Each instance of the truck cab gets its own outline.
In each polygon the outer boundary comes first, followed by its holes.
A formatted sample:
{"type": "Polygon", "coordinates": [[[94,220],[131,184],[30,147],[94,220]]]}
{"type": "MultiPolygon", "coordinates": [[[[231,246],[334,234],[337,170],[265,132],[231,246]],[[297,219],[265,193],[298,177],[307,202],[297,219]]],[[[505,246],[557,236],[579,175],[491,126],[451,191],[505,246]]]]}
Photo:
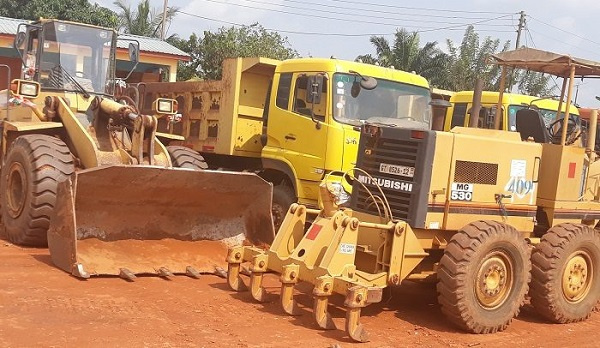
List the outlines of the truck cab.
{"type": "Polygon", "coordinates": [[[292,203],[297,202],[314,207],[318,206],[318,184],[327,176],[341,182],[339,173],[353,169],[357,156],[360,126],[366,123],[381,124],[390,126],[429,129],[431,120],[431,94],[427,80],[419,75],[388,68],[337,59],[305,58],[280,61],[261,57],[224,59],[222,78],[218,80],[148,83],[138,85],[143,110],[150,110],[153,100],[158,97],[177,99],[182,122],[174,124],[159,120],[158,130],[182,136],[186,140],[170,142],[171,145],[183,145],[201,152],[210,169],[221,169],[235,171],[252,171],[273,184],[273,214],[276,226],[280,223],[292,203]]]}
{"type": "MultiPolygon", "coordinates": [[[[516,114],[518,110],[529,108],[538,110],[542,115],[544,122],[547,127],[555,120],[560,101],[547,97],[547,98],[511,93],[503,93],[501,104],[502,104],[500,128],[502,130],[516,131],[516,114]]],[[[451,106],[447,110],[444,122],[444,130],[449,131],[455,127],[468,127],[470,123],[471,111],[474,91],[459,91],[450,97],[451,106]]],[[[481,107],[479,115],[478,128],[494,129],[496,110],[500,93],[493,91],[483,91],[481,98],[481,107]]],[[[571,103],[570,110],[571,117],[580,124],[578,109],[571,103]]],[[[562,104],[562,113],[566,108],[566,104],[562,104]]]]}
{"type": "Polygon", "coordinates": [[[302,204],[314,206],[318,203],[318,185],[326,175],[344,172],[354,167],[357,156],[360,125],[368,123],[410,128],[429,129],[431,120],[431,95],[427,81],[421,76],[397,70],[359,63],[332,59],[316,59],[308,58],[284,61],[275,70],[268,106],[263,125],[263,146],[261,154],[263,168],[285,174],[280,184],[289,186],[284,189],[302,204]]]}

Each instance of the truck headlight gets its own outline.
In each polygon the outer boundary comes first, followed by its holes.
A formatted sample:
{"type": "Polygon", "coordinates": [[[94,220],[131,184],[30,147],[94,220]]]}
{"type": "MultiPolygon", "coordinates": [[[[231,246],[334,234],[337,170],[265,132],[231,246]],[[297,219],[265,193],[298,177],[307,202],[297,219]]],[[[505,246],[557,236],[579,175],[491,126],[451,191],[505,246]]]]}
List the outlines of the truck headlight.
{"type": "Polygon", "coordinates": [[[177,112],[177,101],[173,99],[161,98],[160,98],[155,101],[156,109],[157,114],[158,113],[165,114],[173,114],[177,112]]]}
{"type": "Polygon", "coordinates": [[[335,197],[335,201],[336,205],[340,206],[344,206],[348,204],[351,198],[350,194],[346,191],[341,183],[342,182],[328,182],[327,185],[328,189],[335,197]]]}
{"type": "Polygon", "coordinates": [[[32,98],[36,98],[39,94],[40,87],[39,83],[33,81],[29,81],[17,79],[12,81],[12,85],[13,85],[12,89],[15,94],[25,97],[32,98]]]}

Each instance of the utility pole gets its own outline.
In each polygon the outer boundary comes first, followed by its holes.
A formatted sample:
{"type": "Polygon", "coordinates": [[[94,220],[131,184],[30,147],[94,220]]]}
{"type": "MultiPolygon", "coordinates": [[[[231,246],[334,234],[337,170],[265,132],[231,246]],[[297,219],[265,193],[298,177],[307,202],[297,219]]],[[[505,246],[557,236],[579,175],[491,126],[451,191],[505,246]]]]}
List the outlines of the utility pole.
{"type": "Polygon", "coordinates": [[[525,13],[524,11],[520,11],[520,15],[518,27],[517,32],[516,44],[515,49],[519,49],[520,41],[522,30],[525,26],[526,19],[525,17],[525,13]]]}
{"type": "Polygon", "coordinates": [[[168,6],[168,0],[164,0],[163,12],[162,16],[162,20],[161,37],[160,35],[161,40],[164,40],[165,38],[165,31],[166,21],[168,6]]]}
{"type": "MultiPolygon", "coordinates": [[[[515,49],[519,49],[520,43],[521,33],[525,26],[526,20],[525,12],[524,11],[520,11],[520,16],[517,31],[517,35],[515,49]]],[[[510,77],[508,83],[508,91],[510,92],[512,88],[512,84],[513,80],[514,70],[512,70],[510,74],[510,77]]]]}

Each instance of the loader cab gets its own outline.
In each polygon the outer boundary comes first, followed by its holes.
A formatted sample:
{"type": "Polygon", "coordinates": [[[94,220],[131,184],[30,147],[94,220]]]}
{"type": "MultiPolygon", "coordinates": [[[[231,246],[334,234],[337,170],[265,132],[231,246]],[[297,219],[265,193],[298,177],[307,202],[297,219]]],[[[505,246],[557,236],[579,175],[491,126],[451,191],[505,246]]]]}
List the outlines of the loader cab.
{"type": "Polygon", "coordinates": [[[263,125],[263,147],[261,155],[264,167],[286,172],[299,203],[316,206],[318,201],[318,185],[328,173],[351,170],[357,159],[360,126],[367,123],[383,124],[394,127],[429,129],[431,120],[431,94],[427,81],[420,76],[402,71],[365,64],[334,59],[320,59],[309,58],[287,60],[279,64],[275,72],[268,106],[263,125]]]}
{"type": "Polygon", "coordinates": [[[115,54],[117,35],[115,31],[89,25],[55,20],[42,20],[30,24],[20,24],[15,46],[23,60],[23,70],[22,79],[38,81],[43,91],[62,92],[73,92],[85,95],[93,94],[98,95],[114,95],[115,65],[115,54]]]}

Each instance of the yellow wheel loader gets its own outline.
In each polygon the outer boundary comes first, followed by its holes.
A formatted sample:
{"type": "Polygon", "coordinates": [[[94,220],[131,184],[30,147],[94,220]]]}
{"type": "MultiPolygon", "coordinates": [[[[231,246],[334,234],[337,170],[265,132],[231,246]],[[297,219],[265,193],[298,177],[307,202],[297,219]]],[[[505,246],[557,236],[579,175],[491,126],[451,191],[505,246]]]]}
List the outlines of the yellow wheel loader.
{"type": "MultiPolygon", "coordinates": [[[[594,151],[597,115],[592,116],[589,134],[583,134],[571,117],[560,118],[549,131],[537,109],[522,109],[516,115],[516,132],[458,127],[449,132],[395,128],[383,125],[366,124],[362,127],[356,168],[348,173],[353,181],[350,208],[336,207],[337,194],[325,183],[321,185],[322,210],[312,210],[297,204],[291,206],[269,250],[248,246],[232,247],[228,253],[228,284],[235,292],[249,289],[255,301],[266,301],[268,297],[262,285],[265,272],[279,273],[281,282],[280,302],[284,311],[292,316],[301,313],[293,296],[297,282],[313,283],[313,316],[320,329],[332,329],[336,326],[328,310],[329,299],[336,294],[345,296],[345,330],[354,341],[369,341],[368,333],[360,323],[360,310],[369,304],[381,301],[383,289],[410,281],[437,281],[438,300],[442,311],[454,325],[471,333],[491,333],[504,330],[518,313],[527,293],[540,316],[557,323],[577,322],[587,318],[600,298],[600,235],[597,229],[600,218],[600,164],[594,151]],[[251,274],[248,286],[240,276],[240,266],[249,262],[251,274]],[[304,230],[307,214],[318,215],[308,230],[304,230]],[[582,148],[575,139],[586,138],[587,146],[582,148]]],[[[555,74],[566,79],[560,100],[571,100],[574,77],[600,74],[600,63],[535,50],[525,49],[497,54],[494,58],[503,68],[502,82],[507,66],[555,74]]],[[[569,102],[564,113],[569,116],[569,102]]]]}
{"type": "MultiPolygon", "coordinates": [[[[8,239],[17,244],[31,246],[49,246],[52,259],[57,266],[79,277],[104,274],[121,276],[131,280],[140,273],[166,275],[181,273],[195,276],[204,271],[212,271],[222,258],[218,251],[247,240],[256,243],[271,243],[274,235],[270,212],[271,185],[254,174],[204,171],[207,167],[202,157],[191,149],[179,146],[165,147],[159,139],[173,135],[157,133],[157,116],[141,114],[131,98],[114,94],[125,83],[115,78],[115,64],[117,36],[115,31],[77,23],[43,19],[35,23],[22,25],[15,40],[15,47],[23,59],[23,78],[12,81],[5,92],[6,100],[0,112],[2,135],[0,186],[2,221],[8,239]]],[[[174,119],[176,100],[157,99],[154,104],[156,114],[174,119]]],[[[140,45],[130,43],[130,58],[137,65],[140,45]]]]}

